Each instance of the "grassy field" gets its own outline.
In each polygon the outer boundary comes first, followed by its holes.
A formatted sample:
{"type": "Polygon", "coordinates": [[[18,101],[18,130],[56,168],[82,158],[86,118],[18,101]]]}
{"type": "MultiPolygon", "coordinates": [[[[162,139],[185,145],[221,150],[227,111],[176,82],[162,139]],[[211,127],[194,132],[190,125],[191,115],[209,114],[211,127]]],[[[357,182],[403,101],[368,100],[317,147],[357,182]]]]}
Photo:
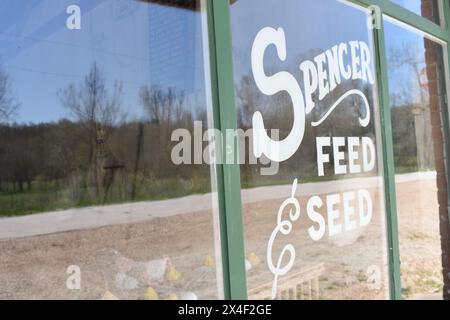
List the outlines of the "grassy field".
{"type": "Polygon", "coordinates": [[[155,180],[151,183],[140,186],[134,197],[132,197],[130,192],[113,192],[105,197],[104,194],[96,198],[93,188],[79,187],[75,190],[69,187],[64,188],[56,187],[54,183],[49,183],[45,188],[40,188],[33,186],[30,189],[19,192],[8,191],[0,192],[0,216],[17,216],[73,208],[77,208],[96,205],[103,205],[142,201],[161,200],[185,196],[192,194],[200,194],[209,192],[211,190],[209,177],[205,176],[190,180],[170,178],[172,179],[155,180]]]}

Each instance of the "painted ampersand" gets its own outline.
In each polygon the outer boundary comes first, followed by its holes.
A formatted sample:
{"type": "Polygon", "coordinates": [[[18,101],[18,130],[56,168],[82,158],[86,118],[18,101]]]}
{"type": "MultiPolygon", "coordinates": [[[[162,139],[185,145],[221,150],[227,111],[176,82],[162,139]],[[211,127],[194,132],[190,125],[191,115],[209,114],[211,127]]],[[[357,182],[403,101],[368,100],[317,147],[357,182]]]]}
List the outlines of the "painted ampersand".
{"type": "Polygon", "coordinates": [[[272,286],[272,299],[275,299],[277,291],[277,287],[278,277],[285,275],[291,270],[294,264],[296,254],[294,246],[291,244],[286,244],[283,248],[279,256],[276,264],[273,263],[272,251],[275,240],[279,234],[284,235],[289,235],[293,229],[292,223],[300,218],[300,205],[298,201],[295,197],[295,195],[297,188],[297,179],[295,179],[292,186],[291,197],[285,200],[279,208],[277,216],[277,224],[270,237],[267,249],[267,261],[270,271],[274,274],[274,278],[272,286]],[[283,219],[283,212],[287,207],[291,207],[289,211],[288,219],[283,219]],[[285,266],[281,266],[283,259],[286,255],[289,255],[289,260],[285,266]]]}

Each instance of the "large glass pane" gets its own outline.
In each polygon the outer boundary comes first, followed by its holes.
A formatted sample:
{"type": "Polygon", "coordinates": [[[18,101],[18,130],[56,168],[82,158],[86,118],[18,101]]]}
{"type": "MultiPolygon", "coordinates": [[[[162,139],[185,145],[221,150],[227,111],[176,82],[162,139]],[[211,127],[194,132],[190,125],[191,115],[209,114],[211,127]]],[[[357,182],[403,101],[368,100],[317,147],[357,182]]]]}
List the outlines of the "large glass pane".
{"type": "Polygon", "coordinates": [[[210,126],[210,102],[208,98],[208,62],[204,11],[200,1],[64,0],[3,0],[0,4],[0,299],[56,298],[65,299],[188,299],[221,297],[220,250],[216,250],[217,240],[214,184],[211,166],[182,164],[172,161],[171,154],[178,140],[170,138],[174,129],[182,129],[189,138],[194,129],[194,121],[202,121],[204,128],[210,126]]]}
{"type": "MultiPolygon", "coordinates": [[[[449,232],[447,200],[447,182],[446,178],[442,121],[442,111],[447,107],[444,101],[445,91],[443,52],[446,48],[440,44],[411,29],[405,28],[389,19],[385,28],[390,100],[392,118],[396,175],[397,210],[399,226],[402,289],[404,298],[433,298],[442,299],[444,289],[443,268],[446,270],[444,274],[449,275],[448,247],[449,239],[449,232]]],[[[449,277],[445,279],[448,291],[449,277]]]]}
{"type": "Polygon", "coordinates": [[[248,288],[249,298],[307,299],[383,299],[389,297],[384,207],[380,132],[373,50],[373,40],[366,11],[344,1],[250,0],[237,0],[231,7],[235,83],[237,95],[239,134],[247,134],[247,140],[241,139],[240,150],[247,158],[241,160],[241,172],[248,288]]]}
{"type": "Polygon", "coordinates": [[[440,7],[439,9],[440,1],[438,0],[390,0],[393,2],[407,9],[436,23],[440,25],[440,19],[442,18],[440,15],[440,7]]]}

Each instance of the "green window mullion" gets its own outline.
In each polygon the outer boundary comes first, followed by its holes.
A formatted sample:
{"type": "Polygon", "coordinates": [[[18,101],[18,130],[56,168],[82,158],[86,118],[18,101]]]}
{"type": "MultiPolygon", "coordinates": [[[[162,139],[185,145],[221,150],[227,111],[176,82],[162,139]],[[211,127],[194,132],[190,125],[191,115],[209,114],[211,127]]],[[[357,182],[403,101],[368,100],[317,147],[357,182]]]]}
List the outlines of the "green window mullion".
{"type": "Polygon", "coordinates": [[[380,111],[380,117],[383,152],[384,176],[385,198],[385,204],[387,215],[388,255],[389,263],[390,290],[391,298],[396,300],[401,298],[400,260],[398,233],[397,206],[396,203],[395,177],[395,169],[392,128],[390,104],[389,101],[389,92],[387,68],[387,61],[385,49],[384,21],[382,21],[381,29],[374,29],[376,62],[378,86],[380,111]]]}
{"type": "MultiPolygon", "coordinates": [[[[217,164],[217,177],[220,217],[224,288],[226,299],[247,299],[245,262],[241,192],[240,173],[239,164],[235,160],[233,164],[217,164]]],[[[227,129],[236,130],[237,126],[237,113],[235,101],[232,55],[231,30],[229,7],[229,0],[206,0],[207,7],[211,79],[212,97],[215,127],[221,131],[224,137],[227,129]]],[[[231,146],[235,159],[237,159],[237,139],[231,142],[227,140],[222,145],[222,154],[224,159],[231,146]]]]}

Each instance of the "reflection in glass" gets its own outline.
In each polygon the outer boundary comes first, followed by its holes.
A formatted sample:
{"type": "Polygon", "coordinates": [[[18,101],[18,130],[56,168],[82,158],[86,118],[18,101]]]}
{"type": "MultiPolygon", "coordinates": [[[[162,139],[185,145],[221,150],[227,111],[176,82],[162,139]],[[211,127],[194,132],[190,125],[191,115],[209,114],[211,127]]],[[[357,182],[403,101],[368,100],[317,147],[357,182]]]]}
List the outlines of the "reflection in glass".
{"type": "Polygon", "coordinates": [[[403,28],[389,20],[386,24],[386,48],[387,52],[390,100],[393,129],[394,152],[396,171],[397,210],[399,225],[402,291],[402,297],[409,298],[442,299],[444,287],[442,265],[447,271],[449,267],[441,257],[442,252],[447,245],[449,235],[446,198],[438,195],[447,195],[447,184],[445,171],[441,113],[446,106],[444,102],[445,87],[443,71],[443,46],[419,34],[403,28]],[[441,240],[444,246],[441,251],[441,240]]]}
{"type": "Polygon", "coordinates": [[[209,165],[177,166],[171,161],[171,132],[178,127],[192,132],[195,119],[208,126],[208,105],[203,51],[207,44],[202,43],[202,20],[204,16],[199,1],[67,1],[5,1],[0,4],[0,265],[0,298],[126,299],[220,298],[220,256],[216,256],[215,243],[212,186],[209,165]]]}
{"type": "Polygon", "coordinates": [[[389,0],[407,9],[436,23],[440,25],[440,21],[439,0],[389,0]]]}
{"type": "MultiPolygon", "coordinates": [[[[279,129],[279,140],[288,136],[293,125],[294,117],[292,97],[280,88],[277,94],[263,93],[255,78],[251,63],[254,41],[263,28],[283,28],[286,47],[286,60],[271,43],[264,52],[264,71],[268,78],[282,71],[288,71],[300,86],[303,100],[314,104],[312,110],[306,112],[306,127],[299,149],[287,160],[280,163],[274,175],[264,175],[262,169],[267,169],[267,162],[262,157],[258,164],[241,164],[241,173],[248,288],[250,299],[273,298],[274,269],[281,254],[290,244],[295,252],[292,268],[278,277],[275,299],[388,299],[389,288],[387,274],[382,169],[379,133],[371,31],[367,29],[366,11],[340,1],[252,0],[240,0],[231,6],[235,85],[238,110],[238,126],[244,130],[252,128],[253,114],[260,111],[267,129],[279,129]],[[277,216],[281,211],[283,219],[299,214],[288,234],[271,237],[277,225],[277,216]],[[373,167],[363,172],[362,138],[373,143],[373,167]],[[319,174],[318,138],[331,144],[320,149],[330,157],[323,167],[323,174],[319,174]],[[369,200],[372,206],[372,216],[366,224],[360,214],[367,212],[369,200]],[[322,78],[315,83],[310,75],[314,72],[322,78]],[[370,114],[369,124],[361,125],[361,119],[366,119],[370,114]],[[342,160],[336,160],[334,154],[344,154],[342,160]],[[362,97],[366,98],[369,106],[367,111],[362,97]],[[324,119],[319,125],[312,125],[320,119],[324,119]],[[258,7],[258,16],[254,14],[254,7],[258,7]],[[339,145],[335,152],[331,143],[339,145]],[[330,107],[341,100],[334,110],[330,107]],[[356,150],[349,159],[350,149],[356,150]],[[350,169],[350,162],[357,165],[350,169]]],[[[290,253],[284,253],[280,267],[288,264],[290,253]]],[[[252,150],[252,142],[246,139],[246,150],[252,150]]],[[[272,89],[280,83],[268,80],[272,89]]]]}

